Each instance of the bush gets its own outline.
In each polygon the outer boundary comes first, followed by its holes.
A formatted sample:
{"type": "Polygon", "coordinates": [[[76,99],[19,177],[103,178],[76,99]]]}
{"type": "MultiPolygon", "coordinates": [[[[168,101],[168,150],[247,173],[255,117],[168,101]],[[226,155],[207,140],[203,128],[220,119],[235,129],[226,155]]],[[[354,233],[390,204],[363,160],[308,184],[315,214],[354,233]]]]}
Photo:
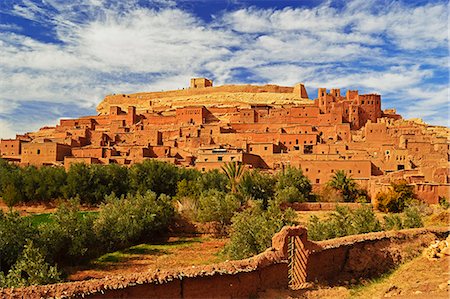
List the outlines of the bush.
{"type": "Polygon", "coordinates": [[[416,228],[423,227],[422,217],[418,208],[413,206],[409,206],[411,207],[407,207],[404,211],[404,218],[405,216],[403,223],[404,228],[416,228]]]}
{"type": "Polygon", "coordinates": [[[196,220],[203,222],[214,221],[220,222],[223,225],[229,224],[232,217],[234,213],[240,206],[240,202],[236,196],[232,194],[227,194],[224,192],[212,189],[203,193],[199,198],[196,209],[196,220]]]}
{"type": "Polygon", "coordinates": [[[289,209],[283,212],[278,205],[272,201],[269,205],[267,210],[264,210],[261,203],[257,204],[253,207],[235,215],[232,219],[230,242],[223,251],[233,259],[239,259],[246,258],[264,251],[271,246],[271,240],[274,234],[280,231],[283,226],[293,224],[295,217],[295,213],[289,209]]]}
{"type": "Polygon", "coordinates": [[[32,226],[31,222],[28,218],[22,217],[16,212],[11,211],[5,214],[0,209],[0,271],[7,272],[16,261],[28,239],[32,240],[36,238],[37,233],[36,229],[32,226]]]}
{"type": "Polygon", "coordinates": [[[302,193],[300,193],[299,189],[293,186],[289,186],[277,191],[275,197],[275,198],[278,203],[285,203],[304,202],[305,198],[302,193]]]}
{"type": "Polygon", "coordinates": [[[446,197],[439,197],[439,201],[438,201],[440,206],[444,209],[448,209],[450,208],[450,204],[446,197]]]}
{"type": "Polygon", "coordinates": [[[384,230],[398,230],[403,229],[403,221],[399,214],[388,214],[383,217],[384,219],[384,227],[383,225],[384,230]]]}
{"type": "Polygon", "coordinates": [[[162,194],[158,197],[155,192],[148,191],[142,195],[138,194],[131,196],[117,198],[114,194],[106,198],[106,202],[102,205],[97,218],[94,222],[94,230],[98,238],[99,244],[103,245],[107,251],[126,247],[136,242],[147,241],[167,228],[174,214],[174,211],[169,196],[162,194]]]}
{"type": "Polygon", "coordinates": [[[270,199],[274,196],[275,190],[276,179],[274,175],[264,173],[260,171],[255,170],[245,172],[241,180],[238,188],[240,192],[244,197],[256,200],[261,200],[263,204],[264,208],[266,208],[270,199]]]}
{"type": "Polygon", "coordinates": [[[394,212],[396,213],[401,212],[410,204],[414,201],[415,195],[413,190],[413,186],[409,185],[406,181],[401,181],[397,183],[391,183],[391,187],[389,191],[385,192],[381,192],[377,194],[376,199],[377,203],[377,207],[380,211],[385,212],[394,212]]]}
{"type": "Polygon", "coordinates": [[[287,167],[278,175],[278,179],[275,188],[277,194],[284,194],[280,197],[285,197],[284,195],[289,195],[293,196],[295,192],[295,198],[293,197],[287,196],[287,198],[293,201],[297,201],[302,202],[306,201],[310,199],[312,188],[311,184],[309,180],[303,173],[301,169],[292,167],[287,167]],[[289,191],[283,190],[289,188],[295,188],[298,192],[289,191]]]}
{"type": "Polygon", "coordinates": [[[381,224],[377,219],[371,207],[367,205],[361,207],[354,210],[344,206],[337,206],[335,211],[330,214],[326,219],[321,220],[316,216],[311,216],[308,222],[308,237],[312,240],[316,240],[316,241],[357,234],[380,231],[381,229],[381,224]]]}
{"type": "Polygon", "coordinates": [[[41,224],[38,228],[39,232],[39,239],[37,242],[40,248],[43,248],[48,260],[62,264],[68,264],[81,263],[96,255],[96,250],[93,250],[99,245],[96,241],[96,237],[92,229],[94,219],[93,215],[80,214],[79,203],[76,199],[62,204],[58,208],[57,212],[50,217],[54,220],[50,223],[41,224]]]}
{"type": "Polygon", "coordinates": [[[22,287],[32,285],[49,284],[61,281],[60,274],[55,266],[51,266],[45,262],[44,256],[40,250],[34,246],[33,242],[28,241],[23,250],[20,256],[12,268],[11,268],[6,276],[0,271],[0,287],[22,287]]]}

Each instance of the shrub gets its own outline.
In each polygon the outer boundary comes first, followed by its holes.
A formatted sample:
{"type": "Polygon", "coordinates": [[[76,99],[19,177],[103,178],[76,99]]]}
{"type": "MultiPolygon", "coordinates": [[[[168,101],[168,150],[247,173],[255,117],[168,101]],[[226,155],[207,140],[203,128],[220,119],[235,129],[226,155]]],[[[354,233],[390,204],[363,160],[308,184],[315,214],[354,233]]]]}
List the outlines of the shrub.
{"type": "Polygon", "coordinates": [[[384,219],[384,227],[383,225],[384,230],[398,230],[403,229],[403,221],[399,214],[388,214],[383,217],[384,219]]]}
{"type": "Polygon", "coordinates": [[[422,217],[418,208],[413,206],[409,206],[411,207],[407,207],[404,211],[404,218],[405,216],[403,223],[404,228],[416,228],[423,227],[422,217]]]}
{"type": "Polygon", "coordinates": [[[450,208],[450,204],[446,197],[439,197],[439,201],[438,201],[440,206],[444,209],[448,209],[450,208]]]}
{"type": "Polygon", "coordinates": [[[362,207],[354,210],[352,214],[352,225],[357,234],[372,232],[381,231],[381,224],[377,218],[371,206],[367,205],[363,205],[362,207]]]}
{"type": "Polygon", "coordinates": [[[310,198],[312,188],[311,184],[309,180],[303,173],[301,169],[292,167],[289,166],[285,169],[278,175],[278,179],[276,184],[275,189],[277,193],[284,192],[282,193],[293,195],[293,191],[283,191],[284,189],[289,188],[294,188],[299,191],[294,193],[299,196],[295,199],[288,196],[288,198],[297,201],[301,202],[306,201],[310,198]]]}
{"type": "Polygon", "coordinates": [[[381,224],[377,219],[371,207],[367,205],[361,207],[354,210],[344,206],[337,206],[335,211],[330,214],[326,219],[321,220],[316,216],[311,216],[308,222],[308,237],[312,240],[322,240],[345,236],[354,234],[358,234],[379,231],[381,230],[381,224]]]}
{"type": "Polygon", "coordinates": [[[219,222],[223,225],[230,223],[231,218],[236,210],[240,207],[240,202],[234,194],[227,194],[224,192],[212,189],[203,193],[199,198],[196,209],[196,219],[202,222],[215,221],[219,222]]]}
{"type": "Polygon", "coordinates": [[[304,196],[297,188],[293,186],[289,186],[277,191],[275,197],[275,198],[278,203],[288,203],[299,202],[303,202],[305,201],[305,197],[304,196]]]}
{"type": "Polygon", "coordinates": [[[129,246],[134,242],[150,240],[152,237],[166,229],[172,218],[174,213],[170,197],[166,195],[162,194],[158,196],[153,192],[149,191],[143,194],[129,195],[127,197],[117,198],[114,194],[106,198],[106,202],[102,205],[97,218],[94,222],[94,230],[98,238],[99,243],[107,250],[112,250],[129,246]]]}
{"type": "Polygon", "coordinates": [[[28,241],[18,259],[6,276],[0,271],[0,287],[22,287],[31,285],[35,285],[55,283],[61,281],[60,274],[55,266],[51,266],[45,262],[44,256],[40,250],[34,246],[33,242],[28,241]]]}
{"type": "Polygon", "coordinates": [[[95,239],[96,237],[92,229],[94,218],[92,215],[81,214],[79,208],[79,203],[76,199],[62,204],[58,208],[57,212],[51,216],[53,221],[50,223],[41,224],[38,228],[39,232],[39,239],[37,242],[40,248],[43,248],[48,260],[64,264],[69,264],[80,263],[87,260],[96,254],[94,248],[98,245],[95,239]]]}
{"type": "Polygon", "coordinates": [[[267,210],[264,210],[261,203],[240,213],[235,214],[232,219],[230,242],[223,251],[233,259],[242,259],[260,253],[271,246],[271,240],[274,234],[281,230],[282,226],[294,224],[295,214],[291,209],[282,212],[278,205],[272,201],[269,205],[267,210]]]}
{"type": "Polygon", "coordinates": [[[391,183],[391,188],[386,192],[381,192],[377,194],[376,199],[377,203],[377,207],[380,211],[385,212],[401,212],[415,199],[415,195],[413,190],[413,186],[409,185],[406,181],[401,181],[397,183],[391,183]]]}
{"type": "Polygon", "coordinates": [[[255,170],[253,171],[247,171],[243,176],[241,180],[238,188],[240,192],[244,197],[262,201],[264,208],[266,208],[270,199],[274,196],[275,190],[276,179],[273,175],[264,173],[260,171],[255,170]]]}
{"type": "Polygon", "coordinates": [[[32,225],[29,219],[21,216],[17,212],[11,211],[5,214],[0,209],[0,271],[7,272],[16,261],[28,239],[34,240],[37,234],[36,230],[32,225]]]}

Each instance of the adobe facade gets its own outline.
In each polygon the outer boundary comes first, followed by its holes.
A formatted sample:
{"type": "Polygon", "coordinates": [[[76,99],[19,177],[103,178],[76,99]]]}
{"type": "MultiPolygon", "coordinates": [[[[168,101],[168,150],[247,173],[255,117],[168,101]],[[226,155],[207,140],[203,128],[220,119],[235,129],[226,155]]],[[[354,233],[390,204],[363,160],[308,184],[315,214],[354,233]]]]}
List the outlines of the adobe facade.
{"type": "Polygon", "coordinates": [[[420,122],[404,120],[394,109],[381,110],[381,96],[376,94],[360,94],[355,90],[349,90],[344,94],[338,89],[319,88],[317,97],[313,100],[309,98],[304,84],[300,83],[292,87],[275,86],[229,85],[213,87],[212,81],[205,78],[193,78],[190,83],[190,88],[174,91],[107,96],[98,107],[99,115],[82,117],[77,119],[62,119],[58,125],[20,136],[13,140],[0,140],[0,153],[3,158],[24,165],[69,165],[76,162],[106,164],[113,163],[128,165],[150,159],[157,159],[187,167],[193,167],[203,171],[219,167],[225,162],[236,161],[244,164],[248,167],[276,171],[291,165],[302,168],[313,184],[319,186],[327,182],[337,170],[344,170],[355,179],[373,195],[387,186],[392,179],[405,179],[415,186],[417,193],[428,202],[436,203],[440,195],[449,197],[449,128],[430,126],[420,122]]]}

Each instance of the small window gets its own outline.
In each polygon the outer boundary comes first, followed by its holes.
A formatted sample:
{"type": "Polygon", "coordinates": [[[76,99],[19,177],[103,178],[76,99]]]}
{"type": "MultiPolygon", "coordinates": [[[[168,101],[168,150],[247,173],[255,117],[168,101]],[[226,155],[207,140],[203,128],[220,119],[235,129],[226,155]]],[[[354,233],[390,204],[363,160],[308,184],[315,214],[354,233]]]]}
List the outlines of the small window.
{"type": "Polygon", "coordinates": [[[320,179],[316,179],[316,184],[319,184],[320,183],[320,179]]]}
{"type": "Polygon", "coordinates": [[[264,150],[268,150],[268,147],[266,146],[265,145],[264,150]]]}
{"type": "Polygon", "coordinates": [[[202,171],[205,171],[205,168],[203,166],[202,171]]]}
{"type": "Polygon", "coordinates": [[[223,161],[223,157],[221,156],[219,156],[218,159],[218,161],[223,161]]]}
{"type": "Polygon", "coordinates": [[[40,149],[38,149],[37,152],[38,156],[41,152],[40,149]]]}
{"type": "Polygon", "coordinates": [[[305,172],[308,172],[310,170],[307,168],[306,167],[305,172]]]}

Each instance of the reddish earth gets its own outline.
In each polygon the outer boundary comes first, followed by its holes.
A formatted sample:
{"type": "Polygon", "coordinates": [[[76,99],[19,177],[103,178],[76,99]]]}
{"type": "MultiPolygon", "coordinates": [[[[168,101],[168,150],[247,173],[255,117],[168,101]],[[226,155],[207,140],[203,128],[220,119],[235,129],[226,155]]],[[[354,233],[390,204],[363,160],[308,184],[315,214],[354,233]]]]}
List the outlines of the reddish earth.
{"type": "Polygon", "coordinates": [[[171,237],[167,242],[162,245],[157,245],[143,244],[121,251],[105,255],[85,266],[72,267],[66,270],[70,273],[69,280],[74,281],[85,280],[93,278],[99,278],[136,273],[163,271],[167,271],[179,268],[211,264],[223,261],[223,257],[218,254],[224,247],[228,240],[205,237],[201,238],[187,238],[171,237]]]}

